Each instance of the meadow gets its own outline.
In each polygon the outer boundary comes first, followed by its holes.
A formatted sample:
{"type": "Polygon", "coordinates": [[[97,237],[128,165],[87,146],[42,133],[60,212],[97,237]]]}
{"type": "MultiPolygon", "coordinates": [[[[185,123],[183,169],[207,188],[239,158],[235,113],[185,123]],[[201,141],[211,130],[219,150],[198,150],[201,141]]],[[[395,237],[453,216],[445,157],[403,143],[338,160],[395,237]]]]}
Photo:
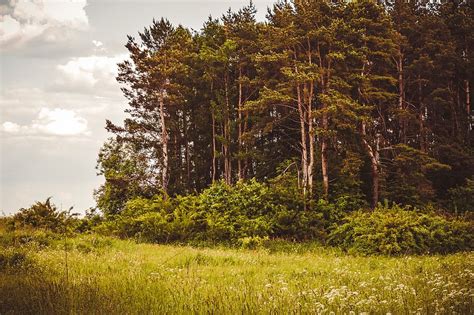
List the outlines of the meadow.
{"type": "Polygon", "coordinates": [[[220,247],[200,247],[145,244],[94,235],[83,235],[65,240],[59,237],[52,241],[38,236],[9,245],[4,235],[0,255],[0,314],[239,314],[426,314],[474,314],[474,256],[472,252],[438,256],[414,256],[396,257],[348,255],[338,250],[311,243],[272,242],[259,249],[235,249],[220,247]]]}

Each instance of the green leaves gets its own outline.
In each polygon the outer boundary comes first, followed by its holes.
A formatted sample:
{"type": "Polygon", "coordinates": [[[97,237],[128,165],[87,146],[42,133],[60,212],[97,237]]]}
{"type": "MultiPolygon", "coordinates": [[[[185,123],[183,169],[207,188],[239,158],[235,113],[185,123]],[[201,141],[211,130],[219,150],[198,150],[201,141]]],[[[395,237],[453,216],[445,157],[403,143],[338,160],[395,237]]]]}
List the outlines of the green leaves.
{"type": "Polygon", "coordinates": [[[416,209],[402,208],[395,205],[389,208],[379,207],[372,212],[355,212],[345,217],[343,225],[336,226],[329,236],[329,243],[340,247],[352,253],[363,254],[375,254],[394,255],[448,253],[466,250],[472,250],[474,233],[474,226],[472,222],[446,218],[432,213],[424,213],[416,209]]]}
{"type": "Polygon", "coordinates": [[[428,8],[420,1],[395,1],[385,7],[372,0],[350,1],[289,1],[276,2],[270,9],[265,22],[257,22],[255,7],[251,4],[237,11],[228,11],[219,19],[208,18],[200,31],[194,32],[163,19],[155,21],[135,38],[128,37],[129,59],[120,64],[118,79],[129,102],[123,127],[107,121],[107,128],[124,147],[101,151],[100,170],[107,182],[97,192],[98,206],[107,213],[119,213],[128,200],[141,196],[149,198],[158,192],[160,174],[168,173],[167,190],[171,196],[202,191],[221,178],[229,184],[253,177],[264,182],[278,175],[278,165],[289,159],[298,164],[300,189],[316,196],[323,190],[328,199],[352,207],[370,199],[376,204],[380,195],[402,203],[447,202],[448,190],[464,183],[474,172],[470,120],[472,105],[472,31],[472,8],[466,3],[445,3],[428,8]],[[363,165],[348,176],[345,163],[353,153],[359,157],[363,165]]]}

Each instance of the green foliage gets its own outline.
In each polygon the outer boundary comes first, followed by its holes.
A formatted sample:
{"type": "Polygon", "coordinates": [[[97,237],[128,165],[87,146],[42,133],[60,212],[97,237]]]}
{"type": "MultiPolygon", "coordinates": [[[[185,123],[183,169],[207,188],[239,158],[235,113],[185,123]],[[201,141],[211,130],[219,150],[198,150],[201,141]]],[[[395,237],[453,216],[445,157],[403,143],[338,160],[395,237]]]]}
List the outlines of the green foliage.
{"type": "Polygon", "coordinates": [[[64,232],[67,226],[72,223],[72,217],[69,213],[72,208],[67,211],[59,211],[55,205],[51,203],[51,197],[48,197],[45,202],[37,202],[29,208],[23,208],[19,210],[19,212],[14,215],[11,222],[12,222],[14,228],[33,228],[50,230],[54,232],[64,232]]]}
{"type": "MultiPolygon", "coordinates": [[[[373,207],[383,198],[405,205],[422,206],[430,202],[447,204],[450,198],[448,190],[461,185],[474,174],[472,115],[472,53],[473,37],[471,31],[474,11],[468,1],[443,1],[437,5],[427,6],[425,1],[303,1],[279,1],[269,8],[266,22],[257,22],[255,8],[251,3],[237,11],[230,10],[219,19],[210,18],[195,32],[172,24],[164,18],[155,20],[135,37],[129,36],[126,46],[130,58],[119,64],[118,79],[129,105],[125,111],[127,117],[120,126],[107,120],[107,130],[115,134],[99,152],[98,171],[106,181],[96,192],[97,205],[107,218],[123,211],[128,201],[141,197],[149,199],[163,190],[171,196],[202,193],[215,182],[224,179],[228,185],[252,178],[267,183],[282,175],[280,165],[290,161],[293,187],[303,188],[314,200],[304,196],[282,203],[288,208],[277,211],[281,217],[281,234],[290,233],[284,225],[295,217],[296,209],[308,210],[321,197],[336,204],[336,208],[351,211],[367,207],[368,200],[373,207]]],[[[239,233],[261,235],[269,234],[267,226],[253,227],[229,212],[238,228],[223,224],[217,208],[204,222],[216,237],[240,237],[239,233]]],[[[235,201],[230,196],[226,203],[232,207],[235,201]]],[[[295,221],[301,222],[314,220],[296,217],[295,221]]]]}
{"type": "Polygon", "coordinates": [[[59,235],[51,231],[42,229],[17,229],[19,230],[10,231],[0,234],[0,247],[25,247],[39,249],[44,248],[50,245],[51,243],[59,238],[59,235]]]}
{"type": "Polygon", "coordinates": [[[372,212],[358,211],[346,216],[341,225],[335,227],[329,236],[329,243],[340,247],[352,253],[398,255],[413,254],[446,253],[472,250],[474,242],[474,222],[467,220],[448,218],[432,213],[425,213],[416,209],[404,208],[398,206],[386,207],[381,205],[372,212]]]}
{"type": "Polygon", "coordinates": [[[0,272],[14,272],[25,271],[32,268],[34,264],[33,260],[28,256],[27,252],[21,249],[15,248],[4,248],[0,253],[0,272]]]}
{"type": "Polygon", "coordinates": [[[242,247],[240,248],[249,249],[257,249],[265,247],[266,243],[270,242],[268,237],[252,236],[254,237],[247,237],[241,238],[238,240],[238,244],[242,247]]]}
{"type": "Polygon", "coordinates": [[[111,248],[112,244],[112,239],[108,237],[104,237],[96,234],[91,235],[82,235],[71,239],[65,244],[63,240],[60,242],[55,242],[56,244],[52,247],[59,248],[63,248],[63,250],[65,245],[70,250],[75,250],[81,253],[88,254],[92,253],[96,254],[100,254],[111,248]]]}
{"type": "Polygon", "coordinates": [[[97,202],[97,207],[107,216],[116,214],[122,211],[127,201],[133,198],[140,196],[150,197],[157,192],[149,183],[154,181],[148,169],[147,161],[143,156],[144,153],[132,145],[121,143],[113,139],[109,139],[100,150],[97,165],[98,175],[102,175],[105,179],[105,183],[94,192],[95,198],[97,202]]]}
{"type": "Polygon", "coordinates": [[[460,186],[453,188],[448,191],[450,199],[450,206],[452,206],[452,210],[457,213],[457,212],[461,213],[466,212],[474,213],[474,178],[472,179],[466,179],[466,185],[460,186]]]}
{"type": "Polygon", "coordinates": [[[394,146],[394,157],[391,164],[387,168],[387,199],[400,204],[416,206],[422,206],[434,200],[435,194],[431,178],[436,176],[438,172],[450,169],[450,166],[441,163],[427,154],[421,151],[402,144],[394,146]]]}
{"type": "Polygon", "coordinates": [[[368,204],[365,195],[362,190],[363,183],[360,175],[364,162],[363,158],[358,153],[347,150],[346,155],[340,164],[341,165],[337,176],[337,181],[334,186],[332,196],[333,201],[337,206],[337,208],[346,211],[352,211],[367,208],[368,204]]]}
{"type": "Polygon", "coordinates": [[[91,208],[87,210],[85,215],[84,218],[79,219],[75,228],[75,231],[79,233],[85,233],[90,232],[95,229],[98,225],[102,223],[105,219],[96,208],[91,208]]]}
{"type": "Polygon", "coordinates": [[[123,237],[135,237],[144,241],[164,243],[170,242],[208,241],[222,243],[238,244],[241,239],[275,237],[290,239],[309,239],[320,238],[324,235],[323,226],[324,207],[316,204],[313,210],[310,203],[305,211],[304,201],[300,195],[294,195],[298,190],[274,182],[271,186],[252,180],[247,182],[238,182],[234,187],[221,182],[216,183],[198,195],[178,196],[174,198],[158,195],[150,199],[138,198],[129,201],[120,215],[116,215],[113,221],[105,222],[97,227],[95,231],[108,232],[123,237]]]}

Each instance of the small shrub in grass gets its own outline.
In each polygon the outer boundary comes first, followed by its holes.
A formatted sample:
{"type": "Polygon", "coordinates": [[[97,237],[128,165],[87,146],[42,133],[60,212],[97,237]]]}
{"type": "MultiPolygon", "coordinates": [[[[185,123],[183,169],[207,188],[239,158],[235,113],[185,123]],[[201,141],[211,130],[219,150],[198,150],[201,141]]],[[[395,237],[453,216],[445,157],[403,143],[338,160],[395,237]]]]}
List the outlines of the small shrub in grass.
{"type": "Polygon", "coordinates": [[[344,218],[342,224],[333,229],[329,236],[328,242],[352,253],[397,255],[410,254],[447,253],[474,249],[474,225],[472,221],[453,218],[449,219],[433,212],[423,212],[395,206],[390,207],[380,207],[371,212],[358,211],[348,215],[344,218]]]}
{"type": "Polygon", "coordinates": [[[29,208],[23,208],[19,210],[19,212],[14,215],[12,219],[14,228],[30,228],[45,229],[56,232],[62,232],[66,221],[68,217],[66,211],[59,211],[57,207],[51,202],[51,197],[48,197],[45,202],[37,202],[29,208]]]}
{"type": "Polygon", "coordinates": [[[16,248],[5,248],[0,253],[0,272],[10,271],[12,272],[25,270],[33,266],[33,262],[28,256],[26,252],[20,249],[16,248]]]}
{"type": "Polygon", "coordinates": [[[83,235],[72,239],[72,248],[73,248],[82,253],[94,253],[103,252],[108,249],[112,246],[112,240],[109,238],[97,235],[92,234],[90,235],[83,235]]]}
{"type": "Polygon", "coordinates": [[[4,233],[0,233],[0,247],[19,247],[40,248],[44,248],[50,246],[53,241],[58,239],[60,235],[47,230],[35,229],[21,229],[4,233]]]}
{"type": "Polygon", "coordinates": [[[244,237],[239,239],[238,242],[241,248],[248,249],[256,249],[264,247],[269,243],[269,238],[267,237],[254,236],[252,237],[244,237]]]}

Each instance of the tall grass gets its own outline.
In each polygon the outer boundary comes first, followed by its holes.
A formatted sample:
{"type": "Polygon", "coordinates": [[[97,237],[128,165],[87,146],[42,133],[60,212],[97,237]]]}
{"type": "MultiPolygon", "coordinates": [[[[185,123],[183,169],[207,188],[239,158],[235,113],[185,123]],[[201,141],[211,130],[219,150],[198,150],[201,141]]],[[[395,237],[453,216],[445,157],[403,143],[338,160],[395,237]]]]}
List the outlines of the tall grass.
{"type": "Polygon", "coordinates": [[[276,313],[357,314],[361,313],[386,314],[474,314],[474,253],[466,253],[444,256],[390,258],[386,257],[355,257],[313,246],[303,251],[295,244],[293,253],[288,245],[285,251],[271,252],[267,250],[240,250],[220,248],[199,248],[143,244],[88,236],[70,240],[68,256],[68,283],[66,280],[63,244],[59,241],[43,249],[33,246],[22,249],[33,263],[23,267],[11,267],[0,269],[0,314],[199,314],[276,313]]]}

